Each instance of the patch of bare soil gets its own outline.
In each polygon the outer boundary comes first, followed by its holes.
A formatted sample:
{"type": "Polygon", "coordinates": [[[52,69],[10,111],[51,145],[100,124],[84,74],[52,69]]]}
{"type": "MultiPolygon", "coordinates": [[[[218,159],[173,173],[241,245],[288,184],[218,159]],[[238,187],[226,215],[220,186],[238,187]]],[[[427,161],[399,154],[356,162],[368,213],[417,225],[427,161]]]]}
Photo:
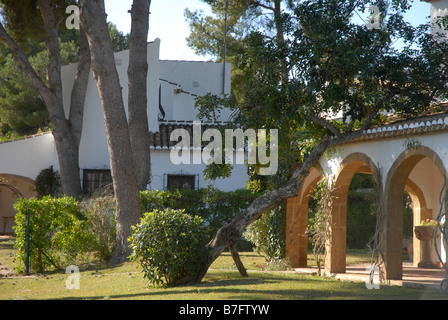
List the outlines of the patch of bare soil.
{"type": "Polygon", "coordinates": [[[14,275],[14,273],[5,266],[0,263],[0,278],[3,277],[8,277],[14,275]]]}
{"type": "MultiPolygon", "coordinates": [[[[15,273],[7,267],[0,262],[0,278],[5,277],[15,276],[15,273]]],[[[15,238],[9,235],[0,235],[0,241],[3,240],[13,239],[15,238]]]]}

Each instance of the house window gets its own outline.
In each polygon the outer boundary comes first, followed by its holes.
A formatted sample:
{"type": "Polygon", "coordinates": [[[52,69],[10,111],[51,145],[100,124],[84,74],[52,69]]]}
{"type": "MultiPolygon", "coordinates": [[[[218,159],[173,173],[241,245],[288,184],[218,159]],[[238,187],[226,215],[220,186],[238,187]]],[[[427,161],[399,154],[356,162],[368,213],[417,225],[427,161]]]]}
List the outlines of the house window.
{"type": "Polygon", "coordinates": [[[99,189],[111,184],[112,184],[111,170],[101,170],[87,169],[83,169],[83,194],[91,194],[99,189]]]}
{"type": "Polygon", "coordinates": [[[168,175],[167,178],[167,189],[182,190],[195,190],[195,184],[196,176],[194,175],[168,175]]]}

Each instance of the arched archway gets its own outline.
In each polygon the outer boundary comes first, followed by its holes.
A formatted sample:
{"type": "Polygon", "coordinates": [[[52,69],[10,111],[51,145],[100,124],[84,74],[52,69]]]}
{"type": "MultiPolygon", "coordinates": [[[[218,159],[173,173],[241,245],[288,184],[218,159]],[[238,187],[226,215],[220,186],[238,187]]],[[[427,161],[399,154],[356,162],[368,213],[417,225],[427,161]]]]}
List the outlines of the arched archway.
{"type": "Polygon", "coordinates": [[[311,169],[309,174],[305,179],[299,194],[295,197],[287,199],[286,204],[286,221],[285,236],[286,256],[293,267],[307,267],[308,239],[307,231],[308,223],[308,211],[309,197],[312,191],[316,188],[318,183],[322,179],[323,171],[318,164],[311,169]]]}
{"type": "MultiPolygon", "coordinates": [[[[428,208],[426,202],[425,197],[420,187],[414,182],[410,179],[408,179],[405,186],[405,189],[408,193],[410,197],[412,202],[413,222],[413,226],[417,225],[423,220],[430,219],[432,218],[433,210],[428,208]]],[[[421,257],[421,253],[420,242],[413,233],[412,240],[412,251],[410,257],[416,267],[421,257]]]]}
{"type": "Polygon", "coordinates": [[[12,228],[14,221],[14,217],[16,213],[13,206],[18,199],[22,197],[25,198],[31,198],[37,195],[35,188],[34,180],[21,176],[9,174],[0,174],[0,225],[1,223],[0,232],[2,234],[10,234],[14,233],[12,228]]]}
{"type": "Polygon", "coordinates": [[[332,216],[331,238],[326,249],[326,255],[325,268],[331,273],[344,273],[346,270],[346,244],[347,222],[347,203],[349,187],[353,177],[357,173],[365,173],[374,175],[377,182],[380,181],[380,177],[378,168],[368,156],[362,153],[352,153],[344,159],[340,165],[334,178],[334,185],[332,193],[333,197],[332,216]]]}
{"type": "MultiPolygon", "coordinates": [[[[392,166],[387,176],[384,195],[385,219],[383,227],[382,237],[380,243],[384,261],[382,268],[383,278],[390,280],[398,280],[402,279],[402,267],[403,259],[402,255],[403,239],[403,215],[404,205],[402,199],[405,188],[410,193],[414,208],[414,224],[418,223],[424,219],[431,218],[438,212],[438,199],[443,182],[443,177],[447,172],[440,157],[431,149],[425,146],[421,146],[418,148],[404,151],[397,159],[392,166]]],[[[419,244],[414,237],[414,248],[417,248],[413,258],[418,257],[419,251],[419,244]]]]}

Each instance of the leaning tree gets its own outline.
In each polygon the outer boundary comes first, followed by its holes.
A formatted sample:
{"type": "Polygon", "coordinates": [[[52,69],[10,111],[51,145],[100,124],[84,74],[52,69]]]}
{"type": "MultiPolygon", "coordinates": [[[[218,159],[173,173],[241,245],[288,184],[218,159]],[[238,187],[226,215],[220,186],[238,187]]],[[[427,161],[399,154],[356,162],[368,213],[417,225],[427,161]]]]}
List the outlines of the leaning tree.
{"type": "MultiPolygon", "coordinates": [[[[414,27],[405,21],[404,14],[410,7],[410,2],[406,0],[375,1],[355,0],[334,1],[330,0],[288,1],[289,7],[276,18],[276,23],[281,23],[284,36],[280,39],[267,36],[261,31],[253,32],[244,39],[244,52],[239,55],[239,66],[246,74],[244,96],[235,106],[239,113],[238,120],[240,125],[246,128],[279,129],[279,157],[290,157],[289,149],[296,149],[296,162],[278,160],[284,165],[280,169],[284,182],[260,196],[243,211],[238,213],[232,222],[220,229],[208,245],[211,255],[192,282],[200,282],[213,261],[226,249],[238,241],[247,227],[268,211],[278,206],[286,199],[297,195],[310,170],[328,149],[348,142],[360,136],[369,128],[385,122],[391,113],[405,118],[416,116],[436,102],[447,98],[447,44],[431,34],[429,25],[414,27]],[[358,18],[372,6],[381,13],[377,24],[360,23],[358,18]],[[284,77],[286,67],[288,77],[284,77]]],[[[211,108],[210,101],[220,101],[208,98],[200,104],[211,108]]]]}

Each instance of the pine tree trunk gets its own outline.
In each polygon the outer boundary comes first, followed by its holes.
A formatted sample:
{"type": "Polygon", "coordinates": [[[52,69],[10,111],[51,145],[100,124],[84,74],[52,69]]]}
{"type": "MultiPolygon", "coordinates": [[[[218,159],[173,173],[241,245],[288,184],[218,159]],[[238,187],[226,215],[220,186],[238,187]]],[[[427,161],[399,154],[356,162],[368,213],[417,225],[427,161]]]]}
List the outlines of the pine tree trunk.
{"type": "Polygon", "coordinates": [[[79,164],[79,142],[77,142],[75,137],[71,131],[67,120],[61,121],[66,123],[56,124],[54,120],[52,122],[52,133],[54,137],[55,145],[58,156],[60,176],[61,178],[62,191],[64,195],[78,199],[82,193],[81,188],[79,164]]]}
{"type": "Polygon", "coordinates": [[[150,0],[134,0],[131,11],[132,22],[129,43],[130,47],[129,54],[128,82],[129,86],[128,101],[128,117],[129,131],[134,160],[134,166],[137,178],[138,185],[140,190],[145,190],[149,182],[150,174],[150,159],[149,136],[148,118],[147,109],[147,76],[148,72],[147,53],[147,42],[149,23],[149,16],[150,0]]]}
{"type": "Polygon", "coordinates": [[[131,226],[138,223],[141,215],[139,194],[135,172],[127,120],[123,102],[122,89],[120,85],[119,78],[115,63],[113,49],[107,26],[104,1],[81,0],[79,3],[81,8],[80,13],[81,23],[86,33],[89,43],[95,80],[98,88],[103,108],[109,151],[112,177],[117,206],[116,213],[117,244],[110,264],[116,264],[126,261],[131,252],[129,245],[127,241],[131,234],[131,226]]]}
{"type": "Polygon", "coordinates": [[[54,14],[53,8],[49,0],[38,0],[39,8],[44,21],[47,51],[49,56],[48,67],[47,66],[49,87],[36,72],[31,65],[25,53],[11,37],[0,22],[0,39],[5,42],[14,57],[39,92],[46,104],[52,126],[52,131],[58,156],[63,194],[77,198],[81,195],[81,188],[79,164],[79,145],[81,136],[85,96],[87,88],[87,81],[90,70],[89,61],[89,52],[85,41],[81,38],[80,60],[72,94],[71,114],[68,120],[65,115],[62,95],[61,62],[57,23],[54,14]]]}

